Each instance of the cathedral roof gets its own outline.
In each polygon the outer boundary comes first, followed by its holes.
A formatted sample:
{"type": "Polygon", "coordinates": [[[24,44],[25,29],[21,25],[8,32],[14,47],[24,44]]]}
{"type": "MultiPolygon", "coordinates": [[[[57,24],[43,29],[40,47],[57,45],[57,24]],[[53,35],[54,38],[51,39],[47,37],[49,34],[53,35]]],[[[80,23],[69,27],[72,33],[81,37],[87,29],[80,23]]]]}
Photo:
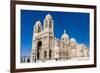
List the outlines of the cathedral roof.
{"type": "Polygon", "coordinates": [[[52,18],[52,17],[49,13],[46,15],[46,19],[51,20],[52,18]]]}
{"type": "Polygon", "coordinates": [[[62,39],[69,39],[69,37],[66,33],[65,29],[64,31],[64,33],[61,38],[62,39]]]}

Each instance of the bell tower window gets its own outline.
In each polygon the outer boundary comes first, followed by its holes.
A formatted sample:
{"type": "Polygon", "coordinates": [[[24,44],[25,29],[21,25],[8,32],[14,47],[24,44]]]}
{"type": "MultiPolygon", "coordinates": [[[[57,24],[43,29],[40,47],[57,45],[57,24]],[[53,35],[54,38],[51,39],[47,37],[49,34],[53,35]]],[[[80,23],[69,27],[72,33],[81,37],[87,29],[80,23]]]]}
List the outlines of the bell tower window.
{"type": "Polygon", "coordinates": [[[49,27],[52,28],[52,22],[50,21],[49,27]]]}
{"type": "Polygon", "coordinates": [[[45,50],[44,52],[44,58],[48,57],[47,56],[47,52],[45,50]]]}
{"type": "Polygon", "coordinates": [[[35,28],[35,34],[36,32],[36,26],[35,28]]]}
{"type": "Polygon", "coordinates": [[[41,28],[42,27],[38,26],[38,33],[41,32],[41,28]]]}
{"type": "Polygon", "coordinates": [[[45,26],[47,29],[48,24],[47,20],[46,22],[45,20],[45,26]]]}

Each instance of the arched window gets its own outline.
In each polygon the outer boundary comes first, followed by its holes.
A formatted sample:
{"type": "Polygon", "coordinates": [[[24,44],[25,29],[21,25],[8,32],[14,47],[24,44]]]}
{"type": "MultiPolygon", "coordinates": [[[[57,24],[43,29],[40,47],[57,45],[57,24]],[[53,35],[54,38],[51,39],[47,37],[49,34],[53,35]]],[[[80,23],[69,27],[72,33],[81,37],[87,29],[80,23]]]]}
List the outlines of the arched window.
{"type": "Polygon", "coordinates": [[[44,52],[44,58],[48,57],[47,56],[47,52],[45,50],[44,52]]]}
{"type": "Polygon", "coordinates": [[[49,27],[52,28],[52,21],[50,21],[49,27]]]}
{"type": "Polygon", "coordinates": [[[48,21],[45,21],[45,28],[49,27],[48,26],[48,21]]]}
{"type": "Polygon", "coordinates": [[[41,28],[42,27],[38,26],[38,33],[41,32],[41,28]]]}
{"type": "Polygon", "coordinates": [[[49,57],[51,60],[52,53],[51,49],[49,52],[49,57]]]}
{"type": "Polygon", "coordinates": [[[64,46],[64,41],[62,44],[62,45],[64,49],[65,44],[64,46]]]}
{"type": "Polygon", "coordinates": [[[37,50],[40,50],[42,47],[42,42],[40,40],[37,45],[37,50]]]}
{"type": "Polygon", "coordinates": [[[37,29],[35,26],[35,34],[37,30],[37,29]]]}

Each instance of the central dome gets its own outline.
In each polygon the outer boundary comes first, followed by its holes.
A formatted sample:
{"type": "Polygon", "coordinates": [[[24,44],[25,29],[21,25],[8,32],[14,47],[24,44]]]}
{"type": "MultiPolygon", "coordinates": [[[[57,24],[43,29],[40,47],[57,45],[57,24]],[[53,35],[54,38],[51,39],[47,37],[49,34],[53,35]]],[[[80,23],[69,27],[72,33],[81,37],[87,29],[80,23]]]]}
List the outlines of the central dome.
{"type": "Polygon", "coordinates": [[[46,16],[47,21],[48,20],[52,20],[52,16],[48,13],[46,16]]]}
{"type": "Polygon", "coordinates": [[[64,31],[64,33],[61,38],[62,39],[69,39],[69,37],[66,33],[65,29],[64,31]]]}

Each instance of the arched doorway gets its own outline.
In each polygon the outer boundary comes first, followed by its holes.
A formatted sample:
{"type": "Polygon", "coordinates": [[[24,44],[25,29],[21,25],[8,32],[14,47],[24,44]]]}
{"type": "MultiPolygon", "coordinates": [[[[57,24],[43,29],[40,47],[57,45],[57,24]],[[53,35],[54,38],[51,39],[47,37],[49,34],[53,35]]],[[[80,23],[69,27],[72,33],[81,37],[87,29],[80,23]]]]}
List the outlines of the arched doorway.
{"type": "Polygon", "coordinates": [[[37,44],[37,60],[41,59],[40,58],[40,52],[39,51],[42,47],[42,42],[40,40],[37,44]]]}
{"type": "Polygon", "coordinates": [[[44,51],[44,56],[45,60],[47,56],[47,52],[45,51],[44,51]]]}

